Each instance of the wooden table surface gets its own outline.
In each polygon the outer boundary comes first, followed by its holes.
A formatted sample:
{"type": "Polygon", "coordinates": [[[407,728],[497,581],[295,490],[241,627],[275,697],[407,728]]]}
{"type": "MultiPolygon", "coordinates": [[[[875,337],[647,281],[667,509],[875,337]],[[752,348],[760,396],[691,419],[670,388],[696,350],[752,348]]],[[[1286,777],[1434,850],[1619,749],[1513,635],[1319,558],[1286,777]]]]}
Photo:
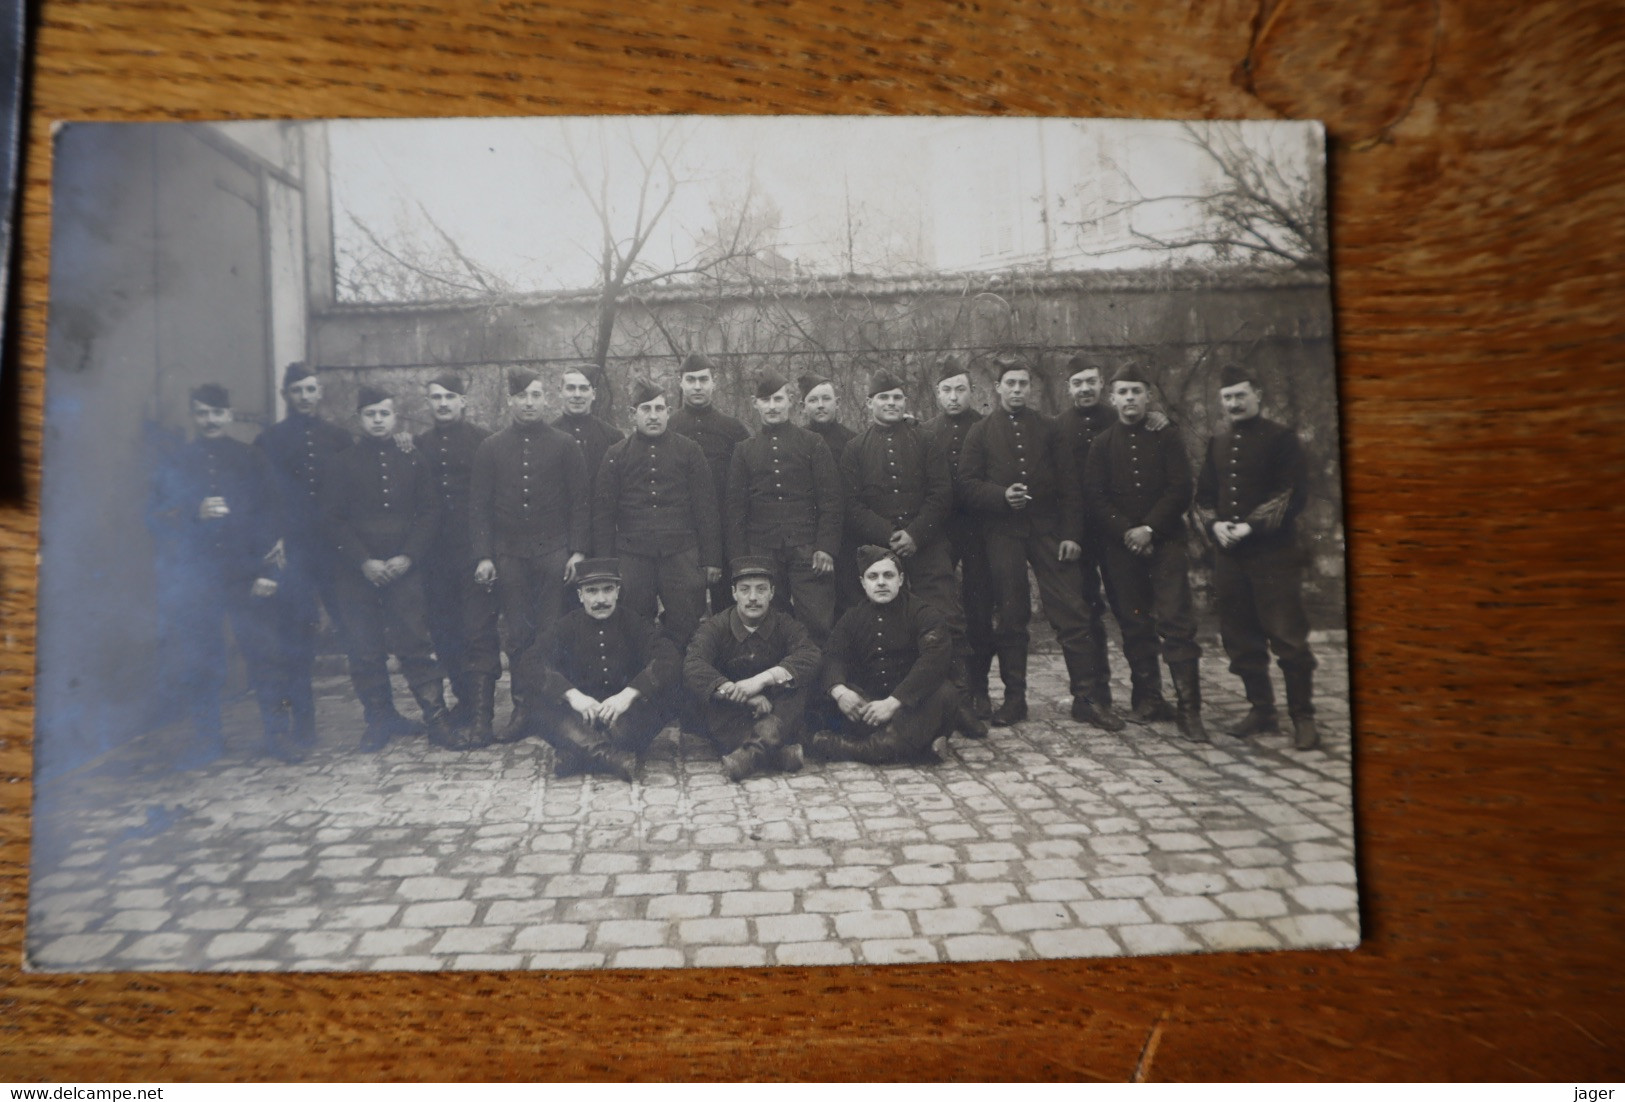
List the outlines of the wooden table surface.
{"type": "Polygon", "coordinates": [[[44,0],[39,10],[23,207],[17,395],[24,491],[0,507],[0,1075],[0,1079],[670,1078],[1620,1079],[1625,1066],[1621,754],[1625,447],[1619,435],[1625,355],[1625,7],[1616,1],[1530,4],[1521,0],[1224,0],[1185,4],[808,0],[656,4],[321,0],[44,0]],[[1361,886],[1366,943],[1356,951],[909,967],[551,974],[25,976],[20,971],[27,868],[34,576],[49,238],[50,128],[53,121],[592,112],[905,113],[1324,118],[1332,139],[1333,228],[1349,518],[1361,886]]]}

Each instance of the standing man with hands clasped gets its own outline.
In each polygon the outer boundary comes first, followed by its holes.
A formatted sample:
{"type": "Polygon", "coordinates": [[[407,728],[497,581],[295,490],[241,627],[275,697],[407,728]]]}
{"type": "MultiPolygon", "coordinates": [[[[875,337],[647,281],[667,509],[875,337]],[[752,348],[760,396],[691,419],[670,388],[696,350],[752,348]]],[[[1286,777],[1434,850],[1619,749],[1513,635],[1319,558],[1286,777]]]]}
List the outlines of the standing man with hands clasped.
{"type": "Polygon", "coordinates": [[[500,736],[504,741],[523,738],[528,728],[522,686],[512,685],[511,670],[542,629],[559,614],[562,595],[590,543],[590,491],[582,449],[571,437],[544,423],[545,389],[537,372],[515,368],[508,375],[509,405],[513,423],[485,440],[476,453],[471,479],[470,528],[477,583],[495,586],[504,624],[514,702],[513,714],[500,736]]]}
{"type": "Polygon", "coordinates": [[[1132,361],[1117,368],[1111,380],[1111,401],[1119,421],[1096,437],[1089,451],[1084,480],[1093,519],[1102,529],[1107,582],[1112,587],[1133,685],[1133,715],[1144,722],[1174,719],[1190,740],[1207,741],[1202,719],[1195,618],[1190,591],[1183,515],[1191,504],[1192,482],[1189,464],[1177,433],[1155,432],[1146,422],[1150,393],[1150,375],[1143,365],[1132,361]],[[1158,639],[1179,699],[1179,713],[1172,713],[1161,693],[1158,639]]]}
{"type": "MultiPolygon", "coordinates": [[[[734,448],[750,436],[749,430],[739,421],[714,409],[717,367],[703,355],[691,352],[679,365],[680,406],[670,417],[668,429],[699,444],[709,469],[718,515],[725,509],[727,480],[734,448]]],[[[730,587],[721,570],[714,577],[707,571],[709,607],[713,615],[733,606],[730,587]]]]}
{"type": "Polygon", "coordinates": [[[161,606],[173,615],[178,676],[175,688],[193,713],[194,741],[175,764],[180,769],[199,768],[216,760],[225,752],[220,700],[228,663],[223,622],[230,622],[263,721],[265,753],[290,762],[302,759],[305,747],[291,737],[286,660],[277,644],[274,600],[280,573],[270,552],[278,539],[279,511],[271,470],[262,451],[228,437],[232,403],[225,387],[210,383],[193,388],[189,401],[195,438],[168,457],[158,471],[147,519],[159,546],[158,577],[161,606]]]}
{"type": "Polygon", "coordinates": [[[648,381],[634,382],[631,397],[634,434],[609,447],[597,473],[592,514],[593,544],[599,557],[618,556],[622,603],[652,623],[659,603],[664,609],[663,627],[679,647],[684,646],[705,614],[706,586],[722,576],[721,528],[708,465],[698,443],[668,430],[670,414],[664,391],[648,381]]]}
{"type": "Polygon", "coordinates": [[[1288,709],[1294,725],[1294,747],[1303,751],[1319,745],[1312,698],[1313,673],[1317,663],[1307,641],[1309,627],[1303,606],[1301,556],[1293,540],[1293,523],[1307,500],[1307,463],[1296,432],[1261,415],[1263,393],[1253,371],[1233,364],[1221,368],[1218,394],[1231,425],[1211,440],[1197,485],[1196,506],[1201,521],[1216,543],[1215,580],[1221,635],[1234,674],[1241,678],[1251,710],[1230,735],[1240,738],[1279,729],[1268,667],[1269,649],[1274,650],[1285,681],[1288,709]]]}
{"type": "Polygon", "coordinates": [[[374,753],[411,728],[394,707],[387,658],[394,653],[422,714],[428,737],[439,745],[452,747],[441,669],[434,658],[425,617],[421,562],[433,541],[440,507],[427,462],[416,450],[407,450],[395,439],[396,416],[393,395],[372,386],[361,386],[356,405],[364,436],[355,445],[334,458],[322,488],[322,505],[329,538],[340,564],[335,578],[347,641],[350,676],[367,718],[361,751],[374,753]]]}
{"type": "Polygon", "coordinates": [[[834,558],[840,544],[844,518],[840,480],[834,459],[820,436],[790,423],[791,391],[788,381],[769,371],[758,378],[754,404],[762,424],[761,432],[734,448],[727,485],[728,550],[731,557],[763,557],[772,563],[776,598],[781,607],[791,607],[815,641],[821,643],[833,625],[835,605],[834,558]]]}
{"type": "Polygon", "coordinates": [[[1071,717],[1114,732],[1125,725],[1110,707],[1092,698],[1104,674],[1096,666],[1099,649],[1094,643],[1077,567],[1086,531],[1081,486],[1070,474],[1061,435],[1054,422],[1028,407],[1033,373],[1025,358],[1005,357],[996,364],[998,408],[968,430],[958,480],[965,500],[984,517],[985,539],[997,610],[994,643],[1006,695],[991,719],[994,726],[1008,726],[1027,718],[1027,668],[1031,609],[1027,573],[1029,564],[1038,582],[1043,609],[1059,638],[1072,694],[1071,717]]]}

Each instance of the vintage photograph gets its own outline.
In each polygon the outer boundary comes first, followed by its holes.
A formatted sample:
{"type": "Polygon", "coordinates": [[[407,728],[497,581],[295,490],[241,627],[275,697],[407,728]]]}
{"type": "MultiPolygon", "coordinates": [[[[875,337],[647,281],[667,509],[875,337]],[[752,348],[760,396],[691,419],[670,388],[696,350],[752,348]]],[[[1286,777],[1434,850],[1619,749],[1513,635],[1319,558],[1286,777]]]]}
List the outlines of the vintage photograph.
{"type": "Polygon", "coordinates": [[[608,117],[67,125],[55,137],[27,967],[47,971],[541,969],[878,964],[1349,948],[1358,944],[1343,513],[1323,132],[1317,123],[938,118],[608,117]]]}

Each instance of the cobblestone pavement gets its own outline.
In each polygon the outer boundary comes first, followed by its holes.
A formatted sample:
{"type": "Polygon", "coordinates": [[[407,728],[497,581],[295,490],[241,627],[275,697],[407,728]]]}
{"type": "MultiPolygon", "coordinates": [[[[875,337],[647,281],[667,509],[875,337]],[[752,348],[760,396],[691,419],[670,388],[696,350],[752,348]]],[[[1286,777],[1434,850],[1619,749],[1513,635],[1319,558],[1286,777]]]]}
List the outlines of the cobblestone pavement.
{"type": "Polygon", "coordinates": [[[1206,715],[1217,745],[1192,745],[1167,724],[1108,734],[1070,721],[1058,656],[1034,656],[1032,719],[978,744],[954,738],[947,762],[934,768],[810,764],[804,773],[729,784],[704,743],[666,731],[633,786],[601,778],[552,779],[550,751],[537,740],[458,755],[413,738],[368,757],[353,752],[363,721],[344,677],[322,678],[319,748],[300,766],[252,758],[258,720],[246,699],[231,709],[228,757],[198,773],[167,773],[161,765],[186,739],[179,727],[145,737],[38,790],[28,944],[31,967],[50,970],[487,969],[922,962],[1352,946],[1358,941],[1345,650],[1322,641],[1318,694],[1323,748],[1298,753],[1284,734],[1241,742],[1218,733],[1246,708],[1213,649],[1204,663],[1206,715]]]}

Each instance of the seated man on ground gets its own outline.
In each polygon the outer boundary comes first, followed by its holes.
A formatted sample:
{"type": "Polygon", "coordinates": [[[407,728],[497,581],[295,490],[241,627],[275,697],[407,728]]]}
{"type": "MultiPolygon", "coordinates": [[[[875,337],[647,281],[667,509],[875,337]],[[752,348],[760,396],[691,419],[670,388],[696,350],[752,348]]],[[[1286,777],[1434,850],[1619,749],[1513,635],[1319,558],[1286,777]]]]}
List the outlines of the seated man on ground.
{"type": "Polygon", "coordinates": [[[958,730],[972,738],[986,738],[987,728],[961,700],[959,690],[949,679],[954,651],[947,623],[937,608],[905,592],[903,571],[896,551],[867,544],[855,554],[866,602],[848,611],[834,628],[828,642],[823,685],[840,711],[840,731],[813,734],[809,745],[814,755],[830,760],[850,760],[874,764],[941,761],[933,745],[958,730]]]}
{"type": "Polygon", "coordinates": [[[725,774],[736,783],[767,770],[794,772],[802,767],[800,735],[807,692],[818,672],[822,655],[803,624],[788,613],[773,608],[775,560],[765,556],[741,556],[731,563],[735,606],[705,621],[693,636],[684,661],[684,681],[699,705],[708,737],[721,755],[725,774]]]}
{"type": "Polygon", "coordinates": [[[618,561],[604,558],[584,560],[577,567],[576,587],[581,607],[556,621],[522,654],[513,676],[523,700],[522,730],[538,732],[556,751],[555,775],[563,777],[586,772],[609,774],[631,783],[641,754],[661,731],[671,710],[669,695],[677,684],[680,660],[676,646],[653,622],[619,605],[621,583],[618,561]]]}

